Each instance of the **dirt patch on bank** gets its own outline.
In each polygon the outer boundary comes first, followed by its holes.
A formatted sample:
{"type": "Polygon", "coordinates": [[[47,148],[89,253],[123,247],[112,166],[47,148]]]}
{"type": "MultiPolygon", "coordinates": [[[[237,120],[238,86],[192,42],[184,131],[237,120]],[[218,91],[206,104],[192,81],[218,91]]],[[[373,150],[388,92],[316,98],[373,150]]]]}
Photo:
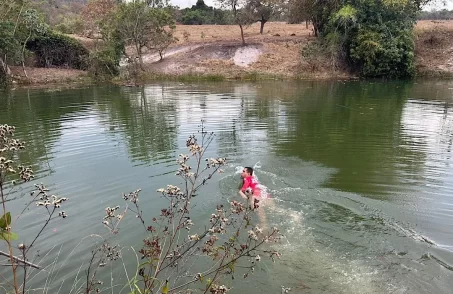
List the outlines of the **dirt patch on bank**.
{"type": "Polygon", "coordinates": [[[85,71],[72,69],[52,68],[44,68],[26,67],[25,69],[28,76],[28,80],[26,77],[22,67],[20,66],[14,66],[10,67],[15,81],[20,84],[29,84],[42,85],[67,82],[70,83],[84,82],[87,81],[88,77],[87,73],[85,71]]]}
{"type": "Polygon", "coordinates": [[[233,57],[233,61],[235,65],[245,67],[249,66],[252,63],[256,62],[261,54],[262,51],[261,47],[263,46],[250,45],[252,46],[243,46],[239,48],[237,48],[233,57]]]}

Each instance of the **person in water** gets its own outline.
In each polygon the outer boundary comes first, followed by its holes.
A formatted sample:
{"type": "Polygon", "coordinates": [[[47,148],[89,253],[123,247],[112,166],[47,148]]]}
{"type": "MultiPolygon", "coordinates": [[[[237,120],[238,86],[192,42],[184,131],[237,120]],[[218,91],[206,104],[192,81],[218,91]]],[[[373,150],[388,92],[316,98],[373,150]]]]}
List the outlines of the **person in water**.
{"type": "Polygon", "coordinates": [[[252,209],[258,208],[259,198],[260,200],[261,194],[261,189],[259,188],[259,184],[253,176],[253,168],[249,167],[245,167],[242,171],[241,176],[243,180],[243,183],[239,193],[244,199],[247,199],[250,207],[252,209]]]}

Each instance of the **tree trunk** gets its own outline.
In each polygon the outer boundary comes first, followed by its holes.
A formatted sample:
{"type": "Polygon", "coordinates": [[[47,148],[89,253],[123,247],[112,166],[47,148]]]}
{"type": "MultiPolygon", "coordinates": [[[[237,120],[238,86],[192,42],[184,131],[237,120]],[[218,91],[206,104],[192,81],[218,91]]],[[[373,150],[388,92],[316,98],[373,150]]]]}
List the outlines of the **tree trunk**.
{"type": "Polygon", "coordinates": [[[2,57],[0,55],[0,89],[3,85],[4,86],[9,83],[11,76],[11,72],[9,67],[2,57]]]}
{"type": "Polygon", "coordinates": [[[0,57],[0,62],[1,70],[7,75],[11,75],[11,72],[9,67],[5,61],[4,61],[2,57],[0,57]]]}
{"type": "Polygon", "coordinates": [[[313,20],[312,19],[313,32],[315,37],[318,37],[319,30],[319,26],[317,21],[313,20]]]}
{"type": "Polygon", "coordinates": [[[141,50],[141,46],[137,43],[135,44],[136,46],[136,51],[139,61],[140,68],[143,72],[144,71],[143,62],[142,54],[141,50]]]}
{"type": "Polygon", "coordinates": [[[31,30],[29,34],[23,45],[22,52],[22,66],[24,74],[27,80],[29,79],[28,75],[25,68],[25,51],[26,45],[28,41],[31,36],[31,30]]]}
{"type": "Polygon", "coordinates": [[[239,24],[240,30],[241,31],[242,45],[244,46],[246,45],[244,37],[243,27],[242,24],[239,24]]]}
{"type": "Polygon", "coordinates": [[[263,34],[264,26],[267,21],[267,19],[266,21],[263,17],[260,21],[261,25],[260,23],[260,32],[261,36],[263,34]]]}

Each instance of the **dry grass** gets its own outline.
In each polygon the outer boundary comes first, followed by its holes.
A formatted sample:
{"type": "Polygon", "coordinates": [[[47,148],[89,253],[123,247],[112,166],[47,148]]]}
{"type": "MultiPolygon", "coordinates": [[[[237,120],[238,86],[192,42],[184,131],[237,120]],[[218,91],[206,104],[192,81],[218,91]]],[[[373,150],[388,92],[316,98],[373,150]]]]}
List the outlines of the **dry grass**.
{"type": "MultiPolygon", "coordinates": [[[[179,40],[178,44],[182,44],[186,43],[183,36],[183,32],[188,32],[190,35],[188,39],[189,43],[211,42],[222,41],[236,41],[240,42],[241,39],[239,26],[235,25],[177,25],[175,35],[179,40]]],[[[257,23],[245,28],[244,33],[246,41],[261,42],[272,40],[278,41],[280,39],[286,40],[289,38],[293,38],[308,37],[311,33],[311,27],[306,29],[305,25],[297,24],[288,24],[281,22],[271,22],[265,24],[263,36],[259,34],[259,23],[257,23]],[[295,34],[295,36],[291,36],[291,34],[295,34]],[[274,36],[278,34],[281,36],[274,36]]]]}
{"type": "Polygon", "coordinates": [[[29,79],[27,80],[21,66],[14,66],[10,68],[16,81],[20,84],[41,84],[41,85],[57,83],[68,82],[72,83],[77,82],[86,82],[87,78],[87,74],[85,71],[72,69],[54,68],[45,68],[27,67],[25,68],[29,79]]]}
{"type": "Polygon", "coordinates": [[[427,20],[423,21],[419,21],[414,30],[416,38],[416,48],[415,52],[416,60],[416,66],[418,74],[423,75],[451,75],[453,72],[453,21],[432,21],[427,20]]]}
{"type": "Polygon", "coordinates": [[[415,32],[418,33],[426,31],[430,31],[439,30],[439,29],[453,31],[453,20],[421,20],[423,21],[418,21],[415,27],[415,32]]]}
{"type": "MultiPolygon", "coordinates": [[[[169,57],[161,63],[151,65],[148,70],[168,74],[207,74],[221,75],[227,78],[240,79],[244,77],[292,77],[300,75],[300,47],[313,39],[311,25],[308,29],[304,24],[288,24],[280,22],[272,22],[265,25],[263,34],[259,34],[259,22],[244,29],[244,33],[247,44],[255,45],[261,44],[262,52],[257,61],[246,68],[235,65],[232,60],[235,50],[241,45],[240,28],[235,25],[177,25],[175,35],[180,40],[172,47],[179,47],[195,44],[205,44],[201,47],[191,52],[169,57]],[[188,38],[184,38],[184,32],[191,34],[188,38]]],[[[331,76],[336,74],[328,74],[331,76]]]]}

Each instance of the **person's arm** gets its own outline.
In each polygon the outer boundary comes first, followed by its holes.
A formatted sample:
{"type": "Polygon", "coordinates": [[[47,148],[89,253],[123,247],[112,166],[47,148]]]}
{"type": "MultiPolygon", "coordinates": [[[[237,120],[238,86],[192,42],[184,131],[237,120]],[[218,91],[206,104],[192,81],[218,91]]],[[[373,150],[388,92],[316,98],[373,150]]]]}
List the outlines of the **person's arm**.
{"type": "Polygon", "coordinates": [[[246,190],[249,185],[248,181],[244,178],[243,181],[243,183],[240,188],[239,193],[242,198],[246,199],[249,198],[245,195],[244,191],[246,190]]]}
{"type": "Polygon", "coordinates": [[[246,189],[250,187],[250,183],[248,179],[246,178],[243,179],[243,184],[241,188],[240,187],[240,192],[245,192],[246,189]]]}

